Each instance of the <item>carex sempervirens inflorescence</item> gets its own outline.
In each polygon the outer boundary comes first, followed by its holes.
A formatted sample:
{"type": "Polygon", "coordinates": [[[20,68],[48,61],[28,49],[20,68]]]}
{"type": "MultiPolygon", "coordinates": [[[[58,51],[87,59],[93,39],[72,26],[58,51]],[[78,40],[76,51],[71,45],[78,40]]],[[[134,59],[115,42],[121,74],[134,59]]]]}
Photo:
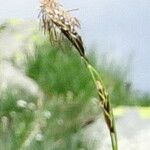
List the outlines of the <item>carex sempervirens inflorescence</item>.
{"type": "Polygon", "coordinates": [[[80,28],[80,24],[78,20],[74,17],[71,16],[69,11],[68,11],[56,0],[42,0],[41,3],[41,14],[42,26],[44,29],[44,31],[48,31],[49,33],[50,39],[54,40],[58,43],[60,38],[67,38],[71,43],[78,51],[80,55],[83,59],[84,60],[89,71],[97,88],[98,93],[101,106],[103,109],[104,116],[111,135],[112,145],[113,149],[116,150],[118,149],[117,142],[117,137],[114,120],[113,113],[110,103],[109,98],[109,96],[105,89],[103,85],[100,77],[98,73],[95,69],[89,62],[85,55],[85,51],[81,37],[77,32],[77,28],[80,28]]]}
{"type": "Polygon", "coordinates": [[[41,3],[41,16],[42,26],[44,29],[44,31],[48,31],[50,36],[51,39],[52,37],[52,40],[56,40],[63,37],[64,39],[64,37],[68,39],[78,51],[79,52],[81,56],[85,58],[85,52],[82,40],[80,35],[78,34],[77,29],[78,28],[80,28],[80,24],[78,20],[74,17],[71,16],[69,11],[68,11],[56,0],[42,0],[41,3]]]}

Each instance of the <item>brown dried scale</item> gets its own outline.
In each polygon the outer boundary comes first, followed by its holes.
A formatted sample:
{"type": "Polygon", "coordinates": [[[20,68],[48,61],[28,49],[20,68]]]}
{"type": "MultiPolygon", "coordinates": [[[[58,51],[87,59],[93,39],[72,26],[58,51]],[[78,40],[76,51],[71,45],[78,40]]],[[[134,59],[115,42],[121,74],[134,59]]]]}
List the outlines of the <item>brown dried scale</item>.
{"type": "Polygon", "coordinates": [[[65,10],[61,4],[59,4],[57,0],[42,0],[41,3],[41,12],[42,16],[41,20],[42,22],[42,26],[44,29],[44,31],[48,31],[50,36],[50,39],[56,41],[54,40],[59,40],[62,36],[67,38],[74,46],[78,51],[82,57],[85,57],[84,50],[85,52],[82,40],[80,35],[78,34],[76,29],[79,28],[80,28],[80,24],[78,20],[70,15],[69,11],[65,10]]]}

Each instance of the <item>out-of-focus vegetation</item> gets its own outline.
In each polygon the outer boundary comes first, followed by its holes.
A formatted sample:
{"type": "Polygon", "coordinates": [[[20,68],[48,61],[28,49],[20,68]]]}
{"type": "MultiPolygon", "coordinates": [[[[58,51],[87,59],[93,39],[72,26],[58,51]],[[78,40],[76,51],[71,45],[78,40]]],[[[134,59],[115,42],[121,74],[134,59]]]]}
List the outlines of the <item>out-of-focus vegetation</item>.
{"type": "Polygon", "coordinates": [[[0,32],[1,32],[6,28],[6,24],[0,24],[0,32]]]}
{"type": "MultiPolygon", "coordinates": [[[[35,43],[35,55],[26,55],[26,75],[36,82],[43,95],[40,97],[39,95],[35,96],[30,96],[26,93],[17,87],[16,88],[9,88],[4,91],[0,91],[1,95],[0,96],[0,147],[4,150],[15,150],[19,149],[36,150],[78,150],[89,149],[87,144],[84,143],[82,139],[82,129],[91,122],[95,120],[101,113],[100,109],[97,102],[97,94],[94,85],[86,68],[84,63],[80,58],[73,48],[68,47],[67,44],[62,47],[55,47],[50,45],[49,41],[42,40],[42,37],[36,37],[35,35],[31,38],[38,39],[35,43]]],[[[146,106],[150,105],[150,99],[149,95],[140,96],[130,88],[130,83],[126,84],[126,76],[118,69],[106,69],[105,65],[98,65],[94,54],[88,54],[93,65],[98,69],[107,88],[110,94],[110,98],[113,106],[125,105],[130,106],[136,105],[139,106],[146,106]]],[[[13,62],[14,66],[15,62],[13,62]]]]}
{"type": "MultiPolygon", "coordinates": [[[[35,57],[29,57],[28,65],[27,70],[27,75],[38,83],[43,90],[47,92],[48,95],[54,94],[64,94],[68,91],[70,91],[82,101],[84,101],[91,97],[96,96],[96,92],[95,92],[93,83],[86,68],[84,64],[80,59],[74,50],[71,50],[66,47],[63,52],[58,48],[51,47],[48,41],[46,41],[40,45],[36,46],[36,52],[35,57]]],[[[150,97],[146,94],[140,95],[136,92],[132,90],[132,84],[126,81],[126,76],[118,69],[122,69],[112,66],[114,68],[109,67],[109,70],[103,65],[98,64],[95,56],[91,53],[89,56],[90,60],[94,66],[98,69],[107,88],[110,94],[111,100],[114,106],[123,105],[137,105],[148,106],[150,102],[150,97]]]]}

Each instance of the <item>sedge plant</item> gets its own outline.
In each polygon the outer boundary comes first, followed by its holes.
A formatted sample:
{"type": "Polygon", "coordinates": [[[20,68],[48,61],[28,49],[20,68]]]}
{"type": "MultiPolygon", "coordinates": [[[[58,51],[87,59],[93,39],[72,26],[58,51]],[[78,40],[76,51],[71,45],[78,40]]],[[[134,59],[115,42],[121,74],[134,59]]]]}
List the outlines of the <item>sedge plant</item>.
{"type": "Polygon", "coordinates": [[[105,121],[109,130],[112,144],[112,149],[114,150],[118,150],[117,135],[115,125],[115,120],[113,115],[113,111],[110,102],[109,95],[106,90],[103,84],[99,74],[97,70],[91,65],[88,59],[85,54],[85,50],[82,38],[77,32],[77,28],[80,28],[80,24],[77,18],[71,16],[69,12],[69,9],[68,11],[56,0],[42,0],[41,3],[41,10],[40,14],[41,18],[40,20],[41,26],[44,30],[44,32],[49,34],[49,36],[50,40],[53,44],[54,42],[61,45],[63,40],[69,40],[70,44],[76,48],[76,49],[79,53],[81,58],[85,64],[87,68],[96,87],[97,92],[99,97],[99,104],[103,111],[105,121]]]}

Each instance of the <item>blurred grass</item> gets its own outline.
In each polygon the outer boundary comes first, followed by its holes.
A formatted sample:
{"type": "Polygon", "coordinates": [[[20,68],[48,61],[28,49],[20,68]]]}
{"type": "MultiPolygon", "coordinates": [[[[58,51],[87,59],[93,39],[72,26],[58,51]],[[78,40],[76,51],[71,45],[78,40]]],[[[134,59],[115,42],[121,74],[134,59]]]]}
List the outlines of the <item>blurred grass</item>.
{"type": "Polygon", "coordinates": [[[6,29],[7,24],[5,23],[1,24],[0,25],[0,33],[4,30],[6,29]]]}
{"type": "MultiPolygon", "coordinates": [[[[79,100],[83,101],[89,99],[89,98],[97,95],[94,89],[94,86],[92,82],[88,72],[85,67],[85,66],[78,56],[74,50],[70,50],[67,46],[63,53],[59,48],[51,47],[48,41],[43,41],[45,42],[39,45],[36,45],[36,53],[34,58],[29,56],[27,68],[27,75],[38,83],[43,90],[49,95],[58,94],[66,94],[67,90],[73,92],[74,96],[77,96],[79,100]]],[[[146,94],[140,95],[136,92],[132,90],[132,84],[126,81],[126,75],[122,73],[121,68],[117,68],[116,66],[109,67],[109,70],[103,65],[98,65],[94,54],[89,55],[90,60],[94,66],[98,69],[106,86],[109,91],[112,102],[114,106],[123,105],[129,105],[133,106],[136,105],[149,106],[150,102],[150,97],[146,94]]]]}
{"type": "Polygon", "coordinates": [[[73,95],[79,99],[77,100],[83,101],[87,101],[88,99],[96,94],[94,90],[94,85],[88,73],[88,72],[77,55],[71,51],[65,48],[65,52],[60,51],[60,49],[56,48],[50,46],[49,42],[46,41],[39,46],[36,46],[36,53],[34,58],[29,56],[29,58],[27,70],[27,75],[31,78],[35,80],[42,89],[44,91],[49,95],[58,94],[58,95],[62,94],[66,94],[69,91],[73,92],[73,95]]]}
{"type": "MultiPolygon", "coordinates": [[[[4,150],[15,150],[20,149],[29,136],[34,130],[37,123],[37,119],[39,119],[40,129],[35,135],[30,144],[26,149],[29,150],[76,150],[90,149],[87,144],[84,143],[82,137],[82,128],[92,120],[96,119],[101,113],[100,109],[97,104],[97,94],[94,85],[86,68],[84,63],[83,63],[74,49],[69,47],[67,44],[62,48],[51,46],[49,42],[42,39],[43,38],[35,35],[35,34],[31,37],[35,43],[35,55],[26,55],[26,75],[36,82],[44,94],[42,108],[39,110],[38,103],[38,97],[33,97],[26,94],[22,90],[17,88],[12,89],[8,89],[0,95],[0,147],[4,150]],[[18,105],[19,100],[23,100],[25,103],[24,107],[18,105]],[[63,49],[63,51],[59,50],[63,49]]],[[[89,56],[91,62],[98,69],[107,88],[110,94],[110,98],[113,106],[150,106],[150,96],[147,94],[140,95],[136,92],[132,90],[130,83],[127,84],[126,75],[121,69],[113,65],[108,68],[103,64],[98,64],[94,53],[90,53],[89,56]]],[[[143,114],[147,114],[149,112],[145,110],[143,114]]],[[[15,60],[12,64],[15,65],[15,60]]],[[[122,109],[117,112],[122,112],[122,109]]]]}
{"type": "Polygon", "coordinates": [[[15,90],[17,89],[7,89],[7,91],[3,93],[0,97],[0,116],[1,120],[0,125],[0,147],[5,150],[13,149],[18,149],[20,144],[21,144],[27,133],[34,118],[34,114],[32,110],[19,107],[18,105],[17,107],[17,101],[20,100],[28,101],[29,105],[31,103],[35,103],[35,99],[34,97],[30,97],[24,94],[24,92],[20,90],[18,91],[15,90]]]}
{"type": "Polygon", "coordinates": [[[54,96],[52,97],[46,96],[44,100],[45,100],[43,108],[39,115],[37,103],[33,97],[26,99],[25,98],[23,93],[17,92],[15,90],[15,93],[11,90],[2,95],[0,106],[0,116],[1,120],[0,125],[0,147],[4,150],[9,150],[13,149],[16,150],[21,148],[23,144],[35,128],[36,119],[42,116],[42,119],[40,119],[41,129],[35,134],[35,138],[31,142],[30,146],[24,149],[30,149],[34,150],[35,149],[46,150],[50,149],[55,150],[65,150],[69,149],[71,150],[88,149],[82,140],[82,135],[80,131],[83,125],[89,117],[93,116],[97,116],[98,112],[97,105],[87,103],[86,101],[81,102],[76,99],[73,99],[72,94],[73,93],[69,93],[65,96],[59,95],[61,96],[54,96]],[[17,104],[21,97],[27,104],[26,107],[19,107],[17,104]],[[30,103],[34,104],[34,107],[28,107],[32,104],[30,103]]]}

